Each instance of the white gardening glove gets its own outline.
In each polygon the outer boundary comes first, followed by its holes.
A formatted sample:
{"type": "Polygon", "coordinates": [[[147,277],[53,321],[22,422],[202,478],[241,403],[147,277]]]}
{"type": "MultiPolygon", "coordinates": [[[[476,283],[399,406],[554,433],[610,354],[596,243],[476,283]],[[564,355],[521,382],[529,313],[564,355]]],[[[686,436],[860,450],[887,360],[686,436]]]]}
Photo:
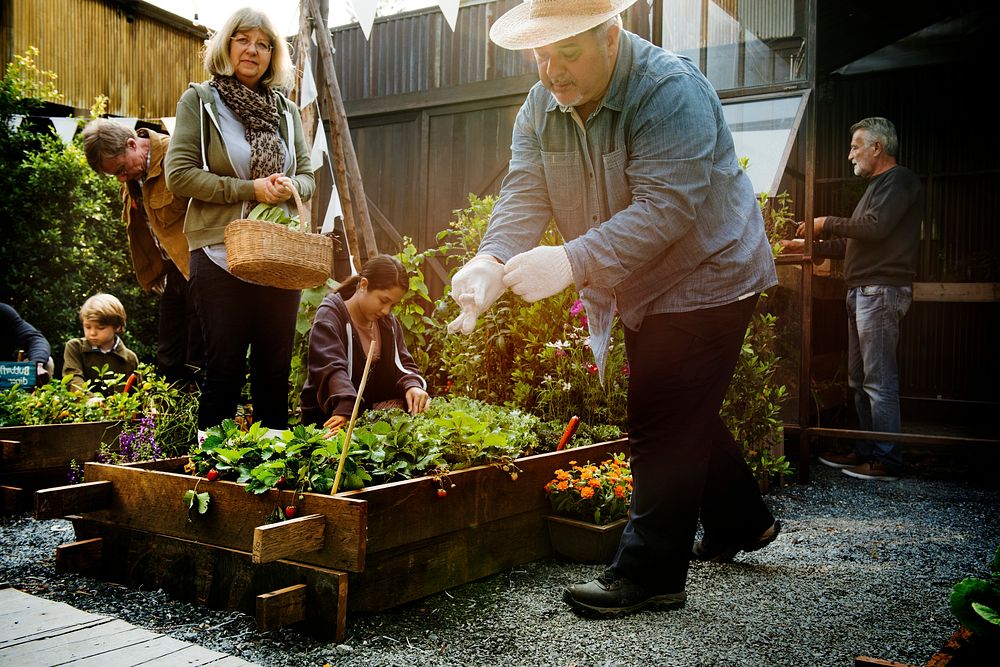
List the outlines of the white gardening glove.
{"type": "Polygon", "coordinates": [[[517,255],[506,263],[503,280],[505,285],[528,302],[534,302],[557,294],[573,282],[572,269],[565,248],[561,246],[541,246],[517,255]]]}
{"type": "Polygon", "coordinates": [[[490,255],[477,255],[458,271],[453,277],[451,283],[451,295],[461,308],[461,314],[447,326],[449,333],[461,332],[469,335],[475,328],[476,322],[480,314],[489,308],[506,289],[503,282],[504,265],[490,255]]]}

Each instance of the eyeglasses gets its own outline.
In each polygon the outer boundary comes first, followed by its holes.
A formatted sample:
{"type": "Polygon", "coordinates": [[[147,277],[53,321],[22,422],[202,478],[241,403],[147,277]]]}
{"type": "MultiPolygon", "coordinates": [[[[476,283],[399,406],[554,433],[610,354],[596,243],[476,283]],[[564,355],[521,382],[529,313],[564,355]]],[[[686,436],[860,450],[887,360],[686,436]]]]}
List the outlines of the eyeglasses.
{"type": "Polygon", "coordinates": [[[258,52],[271,52],[273,49],[273,45],[269,43],[261,41],[254,42],[245,36],[236,36],[231,37],[231,41],[236,43],[238,47],[245,50],[249,48],[252,43],[258,52]]]}

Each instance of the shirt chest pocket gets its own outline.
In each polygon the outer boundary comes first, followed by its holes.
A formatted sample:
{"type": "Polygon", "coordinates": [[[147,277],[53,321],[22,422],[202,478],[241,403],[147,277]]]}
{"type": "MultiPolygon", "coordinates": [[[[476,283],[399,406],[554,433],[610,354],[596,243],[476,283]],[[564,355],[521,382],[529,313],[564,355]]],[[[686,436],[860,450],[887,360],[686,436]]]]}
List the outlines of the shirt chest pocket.
{"type": "Polygon", "coordinates": [[[547,188],[552,209],[559,212],[574,211],[581,208],[587,195],[585,188],[579,154],[575,152],[541,152],[547,188]]]}
{"type": "Polygon", "coordinates": [[[163,228],[171,227],[175,222],[182,222],[186,213],[187,199],[176,197],[165,187],[157,187],[151,192],[149,198],[149,207],[156,223],[163,228]]]}

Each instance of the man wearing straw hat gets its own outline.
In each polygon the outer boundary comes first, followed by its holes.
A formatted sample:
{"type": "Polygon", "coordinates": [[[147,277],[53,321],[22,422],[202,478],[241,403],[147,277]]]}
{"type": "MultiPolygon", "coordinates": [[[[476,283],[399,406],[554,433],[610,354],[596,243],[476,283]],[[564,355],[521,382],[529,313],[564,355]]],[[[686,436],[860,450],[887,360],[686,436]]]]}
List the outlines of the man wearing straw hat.
{"type": "Polygon", "coordinates": [[[683,606],[689,558],[726,562],[738,553],[767,546],[781,529],[764,503],[752,475],[719,413],[759,293],[777,283],[773,260],[752,186],[740,167],[718,97],[695,65],[624,30],[618,15],[636,0],[529,0],[496,20],[489,37],[502,48],[532,50],[541,80],[530,91],[515,120],[510,167],[477,256],[453,276],[452,295],[463,311],[448,329],[467,333],[507,286],[529,302],[548,297],[575,283],[588,312],[593,352],[602,374],[614,313],[622,317],[630,371],[628,426],[634,490],[629,522],[611,566],[596,580],[567,587],[562,598],[579,613],[606,616],[683,606]],[[548,221],[554,218],[566,243],[560,246],[536,246],[548,221]],[[694,544],[699,513],[706,536],[694,544]]]}

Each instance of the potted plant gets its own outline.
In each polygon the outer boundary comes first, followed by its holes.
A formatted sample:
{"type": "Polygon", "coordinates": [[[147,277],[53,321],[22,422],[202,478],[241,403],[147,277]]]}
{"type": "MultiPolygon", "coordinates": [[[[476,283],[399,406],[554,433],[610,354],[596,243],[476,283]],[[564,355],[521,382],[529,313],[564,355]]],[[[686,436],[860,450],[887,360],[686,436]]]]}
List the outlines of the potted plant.
{"type": "Polygon", "coordinates": [[[559,469],[554,472],[554,477],[544,488],[554,513],[546,517],[553,550],[557,555],[582,563],[609,563],[614,556],[627,520],[633,486],[629,464],[624,454],[617,454],[599,464],[588,463],[578,466],[575,461],[569,461],[569,470],[559,469]]]}
{"type": "Polygon", "coordinates": [[[990,572],[988,578],[966,578],[954,585],[950,598],[950,605],[953,615],[964,627],[956,633],[942,652],[955,659],[954,664],[959,665],[986,664],[989,656],[996,656],[1000,646],[1000,547],[998,547],[990,564],[990,572]]]}

